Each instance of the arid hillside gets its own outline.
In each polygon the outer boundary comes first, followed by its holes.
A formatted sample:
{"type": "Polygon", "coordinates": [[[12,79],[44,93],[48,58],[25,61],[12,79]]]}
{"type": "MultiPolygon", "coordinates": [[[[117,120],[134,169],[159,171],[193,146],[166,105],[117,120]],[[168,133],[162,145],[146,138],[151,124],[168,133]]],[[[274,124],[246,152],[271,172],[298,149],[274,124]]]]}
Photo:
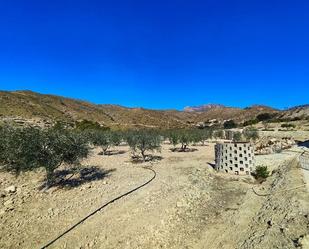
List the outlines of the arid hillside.
{"type": "Polygon", "coordinates": [[[309,107],[305,106],[289,109],[286,111],[280,111],[267,106],[255,105],[244,109],[219,105],[205,105],[201,107],[186,107],[184,111],[170,110],[153,110],[141,108],[129,108],[116,105],[99,105],[81,100],[67,98],[59,96],[41,94],[30,91],[16,91],[12,92],[4,91],[0,91],[0,119],[8,118],[25,119],[39,119],[45,121],[51,121],[62,120],[72,122],[79,120],[89,120],[96,121],[106,126],[118,128],[148,127],[159,128],[181,128],[193,126],[200,122],[207,122],[214,119],[221,121],[232,119],[238,122],[254,119],[259,113],[272,113],[276,116],[286,118],[294,118],[296,117],[304,119],[309,117],[309,107]]]}

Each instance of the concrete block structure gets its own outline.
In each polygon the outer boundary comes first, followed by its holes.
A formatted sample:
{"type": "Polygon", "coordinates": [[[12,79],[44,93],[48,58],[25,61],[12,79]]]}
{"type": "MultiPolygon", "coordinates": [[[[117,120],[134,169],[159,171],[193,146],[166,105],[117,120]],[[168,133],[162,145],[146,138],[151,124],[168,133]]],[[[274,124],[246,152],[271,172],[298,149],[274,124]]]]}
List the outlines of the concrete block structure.
{"type": "Polygon", "coordinates": [[[216,161],[215,170],[239,175],[249,175],[255,170],[254,147],[250,143],[244,142],[226,142],[224,143],[219,143],[215,145],[215,163],[216,161]]]}

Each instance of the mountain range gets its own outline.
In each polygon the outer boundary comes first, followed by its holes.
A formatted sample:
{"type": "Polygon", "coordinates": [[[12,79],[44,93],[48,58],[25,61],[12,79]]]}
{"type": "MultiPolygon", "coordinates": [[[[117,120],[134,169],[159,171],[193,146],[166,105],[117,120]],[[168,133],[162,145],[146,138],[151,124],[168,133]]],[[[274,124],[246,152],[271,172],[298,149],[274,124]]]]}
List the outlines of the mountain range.
{"type": "Polygon", "coordinates": [[[271,107],[260,105],[255,105],[246,108],[228,107],[217,104],[210,104],[192,107],[185,107],[183,111],[173,110],[153,110],[141,108],[130,108],[117,105],[106,105],[94,104],[86,101],[63,97],[54,95],[42,94],[30,91],[0,91],[0,119],[23,119],[27,120],[31,119],[40,120],[44,122],[51,122],[58,120],[73,122],[83,120],[89,120],[98,122],[103,125],[118,128],[146,127],[161,128],[177,128],[193,126],[201,122],[206,122],[215,119],[219,122],[226,120],[232,119],[237,122],[241,122],[255,118],[258,114],[265,113],[271,113],[277,117],[282,118],[295,118],[304,119],[309,117],[309,105],[299,106],[285,110],[279,110],[271,107]]]}

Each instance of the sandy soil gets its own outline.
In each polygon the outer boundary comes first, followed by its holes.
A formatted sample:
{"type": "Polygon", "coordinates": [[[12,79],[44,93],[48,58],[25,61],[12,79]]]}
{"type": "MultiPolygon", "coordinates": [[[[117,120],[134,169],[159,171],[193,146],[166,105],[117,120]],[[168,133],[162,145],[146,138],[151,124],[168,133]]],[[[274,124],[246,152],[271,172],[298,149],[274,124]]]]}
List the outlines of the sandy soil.
{"type": "Polygon", "coordinates": [[[40,248],[69,227],[103,204],[117,196],[145,182],[152,177],[152,172],[141,167],[150,165],[157,173],[157,177],[147,186],[113,203],[87,220],[53,244],[50,248],[212,248],[297,248],[305,247],[306,239],[309,232],[309,195],[304,186],[293,190],[288,190],[303,184],[302,172],[299,168],[293,152],[257,157],[257,163],[269,166],[273,173],[264,184],[256,184],[251,177],[239,177],[215,172],[210,165],[214,159],[213,143],[206,146],[196,146],[197,151],[185,153],[171,152],[168,145],[164,145],[161,152],[162,159],[151,163],[133,164],[130,160],[130,153],[126,146],[114,148],[115,155],[105,156],[99,155],[99,149],[95,149],[90,157],[82,164],[93,169],[85,172],[83,179],[76,179],[75,175],[61,188],[52,188],[46,192],[38,190],[43,181],[43,172],[28,173],[16,179],[7,173],[0,173],[0,189],[2,190],[11,185],[17,186],[17,192],[0,197],[0,248],[40,248]],[[258,193],[271,194],[266,196],[257,196],[252,190],[253,186],[258,193]],[[69,188],[68,184],[76,186],[69,188]]]}

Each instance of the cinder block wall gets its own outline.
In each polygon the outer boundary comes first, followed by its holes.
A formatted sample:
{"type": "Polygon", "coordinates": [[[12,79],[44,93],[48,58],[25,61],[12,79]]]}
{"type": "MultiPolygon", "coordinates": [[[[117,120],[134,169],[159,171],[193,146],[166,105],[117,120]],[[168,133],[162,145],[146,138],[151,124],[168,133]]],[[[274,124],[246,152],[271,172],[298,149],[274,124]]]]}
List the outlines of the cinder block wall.
{"type": "Polygon", "coordinates": [[[250,175],[255,169],[254,151],[254,147],[250,143],[238,142],[230,142],[228,143],[219,143],[215,145],[215,152],[216,170],[228,173],[239,175],[250,175]]]}

